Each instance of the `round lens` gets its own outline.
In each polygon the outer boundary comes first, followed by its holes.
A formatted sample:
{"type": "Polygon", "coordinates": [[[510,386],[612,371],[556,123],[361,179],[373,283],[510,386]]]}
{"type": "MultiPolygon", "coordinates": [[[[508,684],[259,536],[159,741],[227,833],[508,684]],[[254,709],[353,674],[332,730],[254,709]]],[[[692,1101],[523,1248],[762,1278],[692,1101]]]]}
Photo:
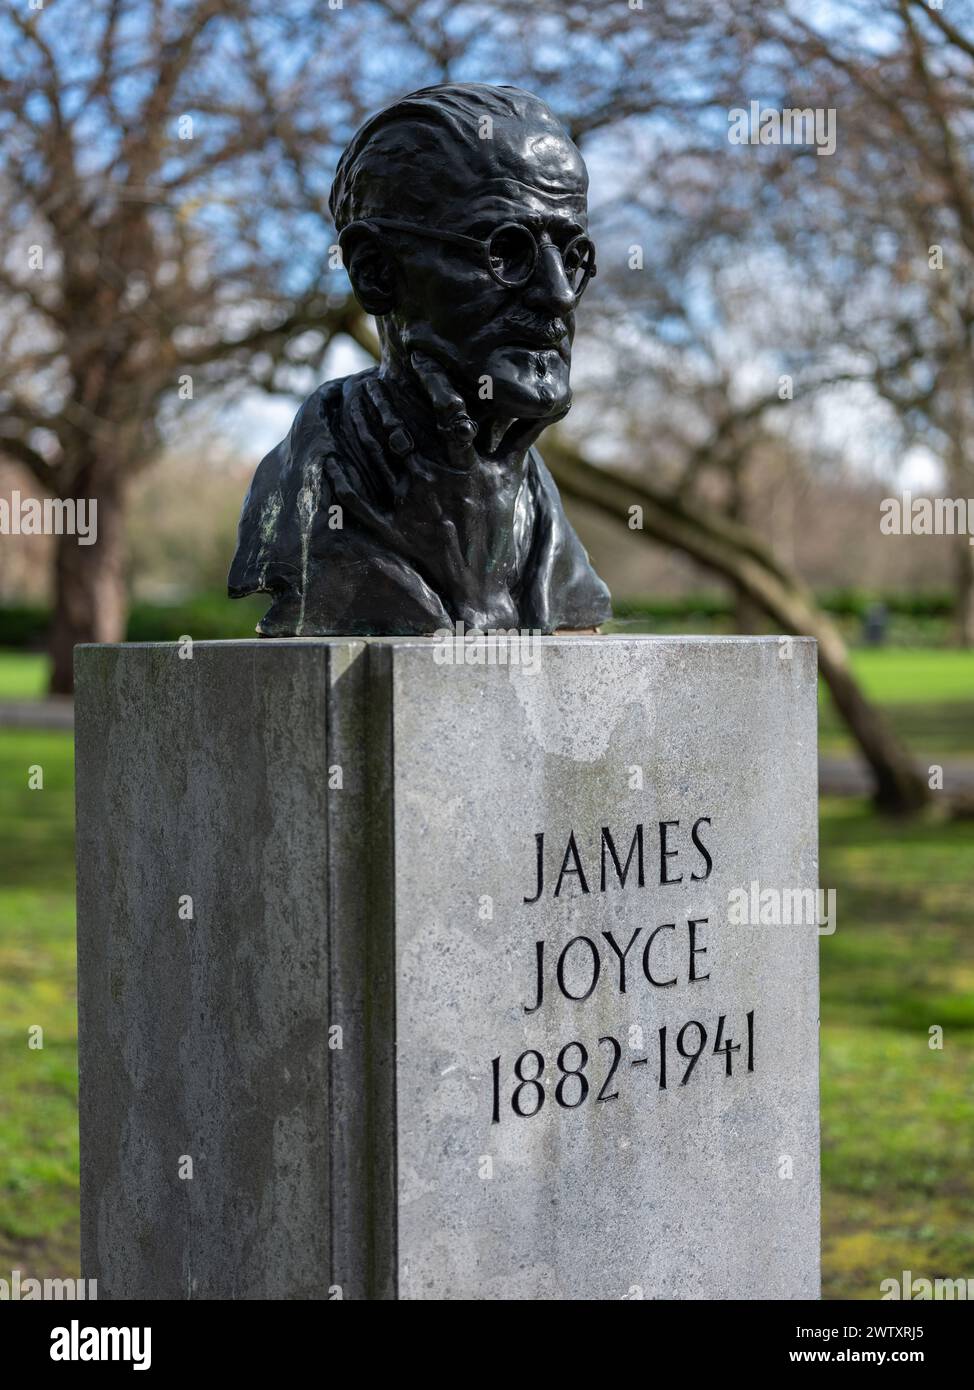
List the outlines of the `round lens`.
{"type": "Polygon", "coordinates": [[[493,275],[503,283],[509,285],[519,285],[525,283],[533,273],[537,257],[537,244],[533,235],[527,228],[514,224],[508,224],[494,231],[487,244],[489,262],[493,275]]]}
{"type": "Polygon", "coordinates": [[[573,239],[566,247],[563,254],[566,276],[574,292],[578,295],[594,272],[595,258],[595,244],[586,236],[580,236],[573,239]]]}

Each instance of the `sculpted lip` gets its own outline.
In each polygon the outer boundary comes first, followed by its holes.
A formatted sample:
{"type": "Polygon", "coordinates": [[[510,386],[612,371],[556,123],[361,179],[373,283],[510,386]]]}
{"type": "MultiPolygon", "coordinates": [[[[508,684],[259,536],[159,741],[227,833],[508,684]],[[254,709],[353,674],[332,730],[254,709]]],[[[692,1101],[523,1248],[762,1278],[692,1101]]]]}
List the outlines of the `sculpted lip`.
{"type": "Polygon", "coordinates": [[[555,348],[564,343],[567,337],[566,331],[562,330],[556,333],[547,332],[531,333],[527,332],[511,334],[504,339],[504,346],[524,347],[533,350],[555,348]]]}
{"type": "Polygon", "coordinates": [[[498,328],[503,346],[517,346],[536,350],[555,347],[563,343],[568,338],[568,328],[562,319],[545,320],[526,316],[522,319],[514,318],[498,328]]]}
{"type": "Polygon", "coordinates": [[[560,337],[550,337],[527,339],[525,341],[527,346],[536,349],[545,349],[558,347],[564,340],[564,334],[560,337]]]}

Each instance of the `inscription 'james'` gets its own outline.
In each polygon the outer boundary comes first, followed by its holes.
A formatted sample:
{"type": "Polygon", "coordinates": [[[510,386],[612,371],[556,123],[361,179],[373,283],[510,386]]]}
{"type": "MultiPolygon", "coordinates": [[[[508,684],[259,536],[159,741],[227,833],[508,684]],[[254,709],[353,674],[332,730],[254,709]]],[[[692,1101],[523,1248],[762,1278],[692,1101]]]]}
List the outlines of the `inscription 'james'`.
{"type": "MultiPolygon", "coordinates": [[[[645,826],[641,823],[636,825],[624,866],[621,861],[610,827],[601,827],[599,866],[599,891],[607,891],[610,872],[614,872],[620,886],[625,887],[635,858],[636,886],[645,888],[645,826]]],[[[684,883],[684,871],[676,872],[681,850],[678,839],[681,829],[681,820],[656,821],[658,828],[658,881],[660,885],[684,883]]],[[[593,863],[586,874],[574,832],[570,831],[552,896],[560,897],[566,878],[575,883],[583,894],[591,892],[590,883],[595,881],[593,863]]],[[[711,817],[703,816],[695,820],[689,830],[689,839],[703,866],[703,872],[690,871],[691,881],[705,881],[713,869],[713,860],[701,837],[701,827],[712,825],[711,817]]],[[[532,904],[541,899],[545,883],[545,833],[535,834],[536,848],[537,882],[534,896],[524,896],[523,903],[532,904]]]]}

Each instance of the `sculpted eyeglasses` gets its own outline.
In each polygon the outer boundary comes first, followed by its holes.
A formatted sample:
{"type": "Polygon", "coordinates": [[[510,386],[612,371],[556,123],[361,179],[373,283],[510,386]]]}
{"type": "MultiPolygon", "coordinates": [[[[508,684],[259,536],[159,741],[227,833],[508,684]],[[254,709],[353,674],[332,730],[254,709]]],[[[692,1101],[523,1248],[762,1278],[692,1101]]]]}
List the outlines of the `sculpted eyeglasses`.
{"type": "MultiPolygon", "coordinates": [[[[493,279],[505,287],[519,287],[527,284],[535,272],[541,249],[537,235],[523,224],[511,222],[500,225],[484,240],[385,217],[372,217],[351,222],[342,230],[341,237],[354,228],[382,228],[405,232],[459,246],[475,253],[493,279]]],[[[558,248],[568,282],[576,298],[580,297],[592,277],[596,274],[595,244],[587,235],[581,234],[571,239],[563,249],[558,248]]]]}

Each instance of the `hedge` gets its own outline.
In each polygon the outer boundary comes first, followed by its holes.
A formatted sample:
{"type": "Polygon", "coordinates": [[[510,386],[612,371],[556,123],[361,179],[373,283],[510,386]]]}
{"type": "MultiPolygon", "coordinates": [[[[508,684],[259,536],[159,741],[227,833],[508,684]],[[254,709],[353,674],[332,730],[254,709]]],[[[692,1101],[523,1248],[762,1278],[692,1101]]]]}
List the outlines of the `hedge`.
{"type": "MultiPolygon", "coordinates": [[[[233,602],[218,592],[200,594],[177,604],[137,602],[131,606],[125,639],[132,641],[174,641],[186,634],[198,640],[253,637],[257,621],[268,606],[267,598],[260,596],[233,602]]],[[[0,605],[0,647],[41,648],[45,643],[50,622],[50,611],[45,607],[26,605],[0,605]]]]}
{"type": "MultiPolygon", "coordinates": [[[[174,641],[186,634],[198,640],[250,637],[254,634],[256,623],[268,605],[267,597],[259,596],[231,602],[222,592],[205,592],[175,604],[136,602],[131,607],[126,636],[130,641],[174,641]]],[[[947,591],[883,594],[846,588],[818,595],[821,606],[837,616],[863,618],[871,606],[882,601],[890,614],[922,619],[950,617],[954,609],[953,596],[947,591]]],[[[620,619],[682,620],[722,618],[733,613],[732,599],[720,594],[703,594],[672,598],[613,596],[614,615],[620,619]]],[[[0,605],[0,647],[41,648],[44,644],[50,620],[49,610],[38,605],[0,605]]]]}

